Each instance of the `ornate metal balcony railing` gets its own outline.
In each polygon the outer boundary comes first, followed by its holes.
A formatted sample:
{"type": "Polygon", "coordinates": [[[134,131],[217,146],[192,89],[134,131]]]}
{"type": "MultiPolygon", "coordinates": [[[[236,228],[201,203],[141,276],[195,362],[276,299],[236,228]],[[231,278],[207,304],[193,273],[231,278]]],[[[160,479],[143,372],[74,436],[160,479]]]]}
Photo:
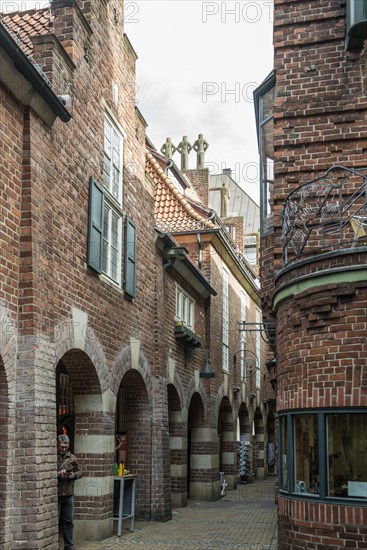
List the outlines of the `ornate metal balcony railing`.
{"type": "Polygon", "coordinates": [[[282,231],[283,265],[323,252],[358,246],[367,246],[367,177],[359,171],[341,166],[333,166],[323,176],[302,185],[289,194],[285,201],[282,216],[282,231]]]}

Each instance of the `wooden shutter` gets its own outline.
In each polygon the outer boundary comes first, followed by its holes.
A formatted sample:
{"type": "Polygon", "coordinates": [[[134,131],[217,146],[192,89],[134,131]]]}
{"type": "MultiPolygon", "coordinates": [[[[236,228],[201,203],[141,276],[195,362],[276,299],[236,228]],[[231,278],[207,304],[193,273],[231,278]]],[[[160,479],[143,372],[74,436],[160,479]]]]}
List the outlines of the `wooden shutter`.
{"type": "Polygon", "coordinates": [[[89,266],[99,273],[102,273],[102,259],[103,241],[104,195],[103,187],[91,176],[90,181],[89,208],[89,223],[88,246],[88,256],[87,261],[89,266]]]}
{"type": "Polygon", "coordinates": [[[125,270],[124,285],[124,291],[133,298],[136,294],[136,227],[129,218],[126,218],[125,225],[125,259],[124,266],[125,270]]]}

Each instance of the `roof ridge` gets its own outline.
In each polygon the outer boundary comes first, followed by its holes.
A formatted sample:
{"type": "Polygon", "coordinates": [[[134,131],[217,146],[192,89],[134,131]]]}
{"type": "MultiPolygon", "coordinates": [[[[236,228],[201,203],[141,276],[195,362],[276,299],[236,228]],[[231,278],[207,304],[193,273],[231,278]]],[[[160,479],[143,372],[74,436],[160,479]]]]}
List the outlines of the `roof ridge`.
{"type": "Polygon", "coordinates": [[[9,12],[4,12],[0,11],[0,15],[8,15],[10,16],[14,14],[25,13],[33,12],[50,11],[50,6],[44,6],[46,7],[38,8],[32,8],[24,10],[16,10],[9,12]]]}

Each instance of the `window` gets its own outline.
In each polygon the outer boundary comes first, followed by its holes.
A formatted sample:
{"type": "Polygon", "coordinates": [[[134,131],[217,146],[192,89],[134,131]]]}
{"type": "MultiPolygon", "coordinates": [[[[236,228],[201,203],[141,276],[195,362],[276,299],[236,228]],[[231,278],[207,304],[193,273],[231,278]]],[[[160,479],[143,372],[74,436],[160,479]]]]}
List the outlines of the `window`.
{"type": "Polygon", "coordinates": [[[234,242],[236,241],[236,230],[235,226],[231,226],[227,225],[226,224],[225,229],[231,237],[234,242]]]}
{"type": "Polygon", "coordinates": [[[180,287],[176,284],[176,319],[183,322],[185,325],[191,329],[194,329],[194,319],[195,303],[193,299],[180,287]]]}
{"type": "Polygon", "coordinates": [[[280,447],[282,451],[281,459],[280,482],[280,489],[286,491],[288,488],[288,458],[287,460],[288,452],[288,437],[287,422],[287,418],[288,417],[284,416],[279,418],[280,440],[281,442],[280,447]]]}
{"type": "Polygon", "coordinates": [[[123,148],[122,150],[123,140],[121,134],[112,120],[108,115],[105,115],[104,124],[104,162],[103,166],[104,184],[111,197],[121,205],[122,203],[122,158],[123,148]]]}
{"type": "Polygon", "coordinates": [[[261,333],[260,329],[261,319],[261,313],[260,311],[256,309],[256,325],[255,325],[257,329],[255,332],[255,336],[256,340],[255,339],[256,347],[256,388],[260,388],[261,380],[261,373],[260,369],[261,363],[261,333]]]}
{"type": "Polygon", "coordinates": [[[257,126],[258,142],[260,161],[260,204],[261,226],[261,235],[266,235],[273,232],[273,197],[274,175],[274,148],[273,141],[274,127],[273,106],[276,95],[275,80],[275,74],[271,73],[259,87],[254,91],[257,126]]]}
{"type": "MultiPolygon", "coordinates": [[[[122,254],[122,219],[123,181],[122,177],[123,141],[122,134],[110,116],[106,114],[104,119],[103,170],[103,179],[104,185],[100,185],[94,177],[90,179],[89,230],[88,251],[88,265],[96,271],[105,275],[116,285],[121,286],[122,254]]],[[[126,293],[133,297],[135,296],[135,288],[136,270],[135,266],[136,238],[136,231],[135,226],[130,219],[125,219],[125,260],[124,289],[126,293]]]]}
{"type": "Polygon", "coordinates": [[[349,411],[339,412],[340,411],[312,411],[305,413],[292,413],[280,416],[280,470],[281,474],[280,485],[281,490],[300,496],[304,495],[310,498],[315,497],[323,499],[358,499],[367,500],[367,462],[366,458],[367,440],[367,416],[365,412],[349,411]]]}
{"type": "MultiPolygon", "coordinates": [[[[241,377],[243,382],[246,382],[246,331],[241,329],[240,336],[240,344],[241,348],[240,355],[240,359],[241,377]]],[[[244,323],[246,322],[247,314],[248,301],[248,297],[247,292],[241,291],[241,302],[240,309],[241,307],[240,316],[240,322],[242,323],[241,327],[245,327],[244,323]]]]}
{"type": "Polygon", "coordinates": [[[252,265],[256,265],[257,263],[257,235],[246,235],[244,238],[244,255],[247,261],[252,265]]]}
{"type": "Polygon", "coordinates": [[[330,414],[326,416],[327,422],[327,452],[328,456],[327,471],[327,490],[329,496],[342,498],[355,497],[363,498],[367,499],[367,414],[330,414]]]}
{"type": "Polygon", "coordinates": [[[222,368],[226,371],[228,371],[229,365],[228,359],[229,337],[229,276],[227,271],[223,269],[222,294],[222,368]]]}
{"type": "Polygon", "coordinates": [[[104,121],[104,162],[103,166],[104,186],[106,190],[104,204],[103,247],[103,253],[102,272],[119,285],[121,280],[121,261],[122,239],[122,218],[121,213],[118,208],[122,206],[122,136],[110,117],[106,113],[104,121]]]}
{"type": "Polygon", "coordinates": [[[317,416],[313,414],[296,416],[294,420],[295,461],[295,491],[301,493],[309,493],[318,494],[319,465],[318,464],[318,433],[317,416]]]}

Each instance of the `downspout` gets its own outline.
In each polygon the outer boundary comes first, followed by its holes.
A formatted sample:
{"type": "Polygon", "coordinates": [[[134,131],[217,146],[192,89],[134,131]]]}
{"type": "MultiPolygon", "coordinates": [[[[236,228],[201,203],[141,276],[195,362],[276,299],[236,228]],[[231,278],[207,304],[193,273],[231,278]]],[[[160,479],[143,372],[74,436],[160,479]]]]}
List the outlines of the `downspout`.
{"type": "Polygon", "coordinates": [[[174,263],[176,258],[175,257],[171,257],[164,265],[163,263],[163,269],[166,270],[170,267],[172,267],[174,263]]]}
{"type": "Polygon", "coordinates": [[[200,233],[197,234],[198,248],[198,267],[201,271],[202,267],[202,245],[200,233]]]}
{"type": "Polygon", "coordinates": [[[171,161],[170,159],[167,164],[165,169],[165,173],[166,175],[168,174],[168,170],[172,167],[173,163],[172,159],[171,161]]]}

